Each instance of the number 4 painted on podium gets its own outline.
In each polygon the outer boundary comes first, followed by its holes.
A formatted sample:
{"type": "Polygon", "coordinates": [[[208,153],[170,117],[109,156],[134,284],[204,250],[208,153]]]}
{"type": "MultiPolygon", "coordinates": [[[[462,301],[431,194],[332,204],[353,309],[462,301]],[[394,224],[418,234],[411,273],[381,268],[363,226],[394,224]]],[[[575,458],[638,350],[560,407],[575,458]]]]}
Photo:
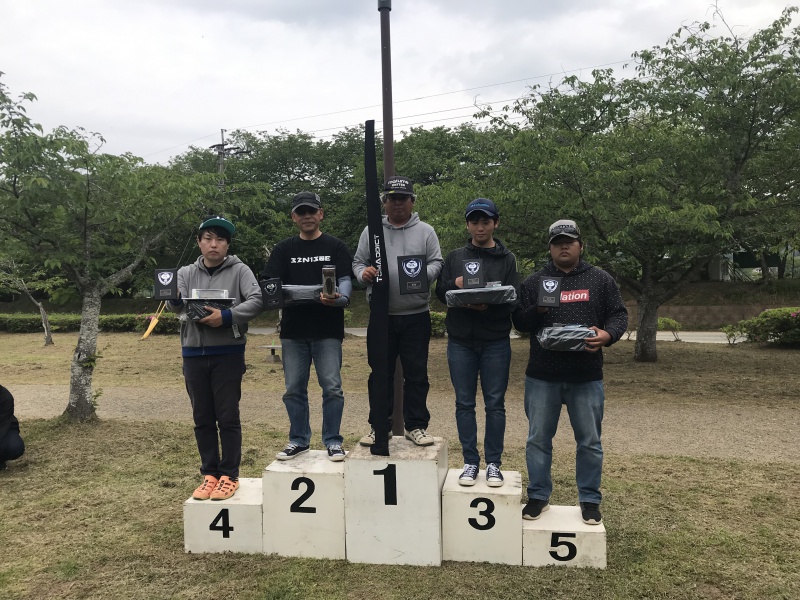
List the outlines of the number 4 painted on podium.
{"type": "Polygon", "coordinates": [[[229,509],[222,509],[209,526],[209,530],[214,531],[222,531],[223,535],[223,538],[230,538],[230,533],[235,529],[229,525],[229,509]],[[221,520],[221,525],[219,524],[221,520]]]}

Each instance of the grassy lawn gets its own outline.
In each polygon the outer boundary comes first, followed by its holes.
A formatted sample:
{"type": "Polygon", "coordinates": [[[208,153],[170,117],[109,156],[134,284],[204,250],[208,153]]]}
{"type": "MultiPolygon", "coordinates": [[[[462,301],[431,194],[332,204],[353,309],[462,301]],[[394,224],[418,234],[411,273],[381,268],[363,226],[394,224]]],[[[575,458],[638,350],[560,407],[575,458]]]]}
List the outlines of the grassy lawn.
{"type": "MultiPolygon", "coordinates": [[[[253,599],[499,598],[628,599],[794,599],[800,597],[800,513],[796,489],[800,481],[800,465],[794,448],[774,447],[773,459],[741,460],[680,455],[680,448],[607,452],[603,483],[608,559],[608,570],[521,567],[447,562],[438,568],[360,565],[345,562],[244,555],[188,555],[183,552],[182,504],[197,483],[197,457],[191,425],[184,422],[148,422],[108,419],[84,425],[41,419],[22,422],[28,453],[0,474],[0,598],[118,598],[135,599],[215,597],[253,599]]],[[[721,413],[752,404],[767,413],[774,404],[795,406],[800,385],[796,352],[757,348],[665,343],[659,346],[660,364],[633,365],[630,344],[608,354],[607,388],[614,401],[657,407],[669,404],[685,407],[685,419],[691,421],[694,406],[712,406],[721,413]],[[731,380],[745,392],[731,404],[731,380]]],[[[0,362],[9,380],[61,384],[68,378],[69,338],[63,333],[55,349],[36,349],[40,336],[1,336],[5,350],[0,362]],[[60,377],[51,380],[44,376],[57,367],[60,377]]],[[[168,386],[180,386],[174,358],[166,353],[167,339],[156,342],[133,373],[122,358],[135,336],[103,336],[104,357],[97,377],[110,389],[118,376],[125,384],[153,388],[162,377],[168,386]]],[[[265,422],[244,422],[242,477],[260,477],[286,433],[265,422]]],[[[555,453],[553,504],[574,503],[574,453],[555,453]]],[[[449,386],[439,341],[431,352],[432,394],[437,402],[449,386]]],[[[525,472],[523,444],[507,443],[503,469],[525,472]]],[[[345,364],[363,362],[363,343],[351,340],[345,344],[345,364]]],[[[515,344],[514,388],[525,366],[522,339],[515,344]]],[[[450,467],[461,466],[458,441],[448,434],[450,467]]],[[[256,372],[248,385],[269,390],[275,384],[256,372]]],[[[356,384],[357,372],[345,379],[345,387],[356,384]]],[[[797,420],[779,426],[797,431],[797,420]]],[[[355,435],[347,436],[346,446],[356,443],[355,435]]]]}

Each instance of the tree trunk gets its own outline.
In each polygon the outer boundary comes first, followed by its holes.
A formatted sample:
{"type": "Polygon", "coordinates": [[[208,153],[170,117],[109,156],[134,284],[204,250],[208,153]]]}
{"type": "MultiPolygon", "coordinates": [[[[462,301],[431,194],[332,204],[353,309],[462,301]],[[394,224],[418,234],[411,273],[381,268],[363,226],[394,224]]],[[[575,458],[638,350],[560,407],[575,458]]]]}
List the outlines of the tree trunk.
{"type": "Polygon", "coordinates": [[[768,265],[767,256],[767,250],[762,250],[759,254],[759,260],[761,267],[762,272],[761,275],[761,283],[765,283],[769,282],[772,278],[770,268],[768,265]]]}
{"type": "Polygon", "coordinates": [[[95,286],[88,290],[84,290],[82,300],[81,322],[78,340],[74,353],[71,365],[70,390],[69,403],[64,414],[71,419],[79,421],[86,421],[96,418],[92,384],[93,373],[97,358],[96,348],[99,329],[99,319],[101,300],[101,293],[95,286]]]}
{"type": "Polygon", "coordinates": [[[645,294],[637,300],[638,312],[638,317],[636,339],[634,353],[634,360],[638,362],[657,362],[657,357],[656,337],[657,331],[657,310],[659,305],[655,299],[650,298],[645,294]]]}
{"type": "Polygon", "coordinates": [[[41,318],[44,331],[44,346],[54,345],[52,334],[47,313],[42,303],[37,301],[37,305],[40,311],[41,318]]]}

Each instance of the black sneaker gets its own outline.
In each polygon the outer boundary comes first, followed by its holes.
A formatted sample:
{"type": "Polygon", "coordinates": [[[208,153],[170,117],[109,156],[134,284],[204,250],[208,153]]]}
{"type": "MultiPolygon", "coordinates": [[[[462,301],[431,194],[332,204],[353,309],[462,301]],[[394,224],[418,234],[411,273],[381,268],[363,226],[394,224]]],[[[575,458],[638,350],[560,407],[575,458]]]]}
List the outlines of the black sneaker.
{"type": "Polygon", "coordinates": [[[487,466],[486,475],[486,479],[488,487],[501,487],[504,483],[504,479],[499,466],[495,463],[489,463],[487,466]]]}
{"type": "Polygon", "coordinates": [[[602,523],[602,516],[599,508],[599,504],[585,502],[587,503],[581,502],[580,504],[582,519],[584,523],[591,525],[598,525],[602,523]]]}
{"type": "Polygon", "coordinates": [[[276,458],[279,460],[289,460],[294,458],[309,451],[309,446],[303,446],[290,442],[282,451],[276,454],[276,458]]]}
{"type": "Polygon", "coordinates": [[[459,485],[464,486],[470,486],[474,485],[477,478],[478,473],[479,469],[478,465],[464,464],[463,470],[458,480],[459,485]]]}
{"type": "Polygon", "coordinates": [[[532,499],[528,501],[522,512],[522,518],[526,520],[536,520],[540,518],[542,513],[549,510],[549,501],[547,500],[532,499]]]}
{"type": "Polygon", "coordinates": [[[346,455],[345,451],[342,449],[341,445],[335,444],[327,447],[327,451],[329,460],[336,462],[343,461],[346,455]]]}

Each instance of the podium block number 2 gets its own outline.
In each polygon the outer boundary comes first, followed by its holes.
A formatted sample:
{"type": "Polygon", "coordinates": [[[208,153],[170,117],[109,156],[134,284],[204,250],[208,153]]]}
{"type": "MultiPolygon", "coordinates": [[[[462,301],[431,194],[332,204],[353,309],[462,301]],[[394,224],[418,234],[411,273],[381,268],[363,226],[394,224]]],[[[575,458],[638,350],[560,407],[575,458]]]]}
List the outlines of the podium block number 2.
{"type": "Polygon", "coordinates": [[[316,513],[316,507],[303,506],[303,503],[311,497],[315,490],[315,486],[314,481],[306,477],[298,477],[292,482],[291,487],[292,490],[299,490],[301,485],[305,485],[306,487],[305,491],[290,506],[290,512],[299,513],[316,513]]]}
{"type": "Polygon", "coordinates": [[[397,505],[397,489],[396,464],[387,464],[386,468],[379,470],[373,470],[373,474],[376,475],[383,476],[384,492],[384,505],[397,505]]]}

